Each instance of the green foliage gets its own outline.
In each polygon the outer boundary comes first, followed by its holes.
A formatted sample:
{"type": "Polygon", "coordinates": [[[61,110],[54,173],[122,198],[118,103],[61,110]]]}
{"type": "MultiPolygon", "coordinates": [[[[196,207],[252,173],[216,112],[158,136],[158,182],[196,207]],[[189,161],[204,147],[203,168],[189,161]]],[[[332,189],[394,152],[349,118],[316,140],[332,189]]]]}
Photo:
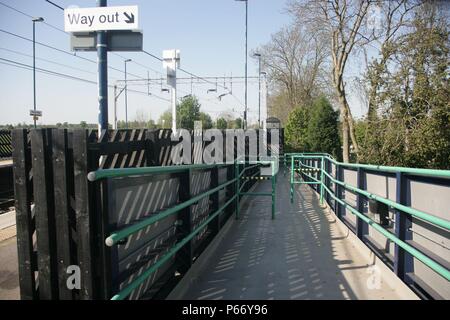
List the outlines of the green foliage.
{"type": "Polygon", "coordinates": [[[203,130],[210,129],[213,127],[213,122],[211,118],[207,113],[201,112],[200,111],[199,120],[202,121],[202,126],[203,130]]]}
{"type": "MultiPolygon", "coordinates": [[[[368,76],[378,74],[381,81],[377,82],[377,91],[372,93],[372,98],[376,103],[376,113],[372,112],[366,120],[360,126],[365,128],[363,134],[357,136],[362,140],[360,161],[375,164],[446,169],[450,169],[450,62],[449,55],[450,51],[448,26],[444,19],[431,7],[423,6],[417,11],[413,24],[413,31],[402,36],[401,40],[391,50],[395,51],[394,59],[390,62],[396,66],[382,70],[376,70],[378,64],[372,64],[368,71],[368,76]]],[[[373,82],[377,79],[368,78],[373,82]]]]}
{"type": "Polygon", "coordinates": [[[339,134],[339,116],[338,112],[334,111],[328,100],[324,96],[314,100],[312,104],[296,108],[290,112],[287,121],[285,128],[285,133],[286,151],[291,152],[318,152],[329,153],[339,160],[341,155],[341,148],[339,134]]]}
{"type": "Polygon", "coordinates": [[[307,130],[307,137],[309,149],[312,152],[317,152],[328,153],[332,155],[336,158],[339,158],[341,154],[340,149],[340,145],[338,124],[339,116],[338,112],[334,111],[328,100],[324,97],[320,97],[313,102],[312,109],[307,130]]]}
{"type": "MultiPolygon", "coordinates": [[[[194,123],[196,120],[200,120],[201,113],[200,112],[200,108],[201,106],[198,100],[195,96],[187,96],[181,100],[181,103],[177,105],[177,122],[179,127],[185,129],[194,129],[194,123]]],[[[212,127],[212,120],[211,125],[212,127]]]]}
{"type": "Polygon", "coordinates": [[[291,152],[305,152],[310,150],[308,140],[308,125],[309,117],[308,110],[304,107],[297,107],[289,113],[289,114],[285,128],[285,135],[286,151],[291,152]]]}
{"type": "Polygon", "coordinates": [[[216,122],[216,128],[219,129],[227,129],[228,125],[227,121],[223,118],[218,118],[216,122]]]}
{"type": "MultiPolygon", "coordinates": [[[[181,101],[177,106],[177,124],[179,128],[194,130],[194,121],[202,121],[202,125],[203,129],[209,129],[213,127],[213,122],[209,114],[200,111],[201,106],[198,100],[195,96],[187,96],[181,100],[181,101]]],[[[160,117],[158,121],[158,125],[163,128],[171,128],[172,124],[172,115],[171,110],[166,110],[160,117]]]]}
{"type": "Polygon", "coordinates": [[[242,118],[236,118],[234,121],[234,127],[233,125],[232,129],[238,129],[242,128],[242,120],[243,122],[242,118]]]}
{"type": "Polygon", "coordinates": [[[168,129],[166,128],[171,128],[172,124],[172,114],[170,110],[166,110],[168,111],[163,112],[159,118],[158,122],[158,126],[161,128],[168,129]]]}

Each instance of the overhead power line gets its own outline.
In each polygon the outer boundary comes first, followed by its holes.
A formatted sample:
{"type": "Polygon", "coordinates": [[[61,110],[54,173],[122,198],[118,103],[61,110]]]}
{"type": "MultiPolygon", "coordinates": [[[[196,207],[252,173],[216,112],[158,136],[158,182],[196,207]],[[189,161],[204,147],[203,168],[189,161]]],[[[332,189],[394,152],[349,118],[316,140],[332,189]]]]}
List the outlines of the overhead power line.
{"type": "MultiPolygon", "coordinates": [[[[201,79],[208,79],[213,80],[217,79],[218,80],[241,79],[245,79],[245,77],[241,76],[228,76],[230,77],[224,76],[220,76],[216,77],[212,76],[206,76],[204,77],[194,78],[200,80],[201,79]]],[[[127,80],[128,82],[147,81],[164,81],[167,79],[165,78],[151,78],[147,79],[131,79],[127,80]]],[[[193,80],[195,79],[191,77],[177,77],[177,80],[193,80]]],[[[248,79],[259,79],[258,76],[249,76],[248,79]]],[[[126,81],[121,79],[117,81],[126,81]]],[[[211,83],[215,85],[215,82],[211,82],[211,83]]]]}
{"type": "MultiPolygon", "coordinates": [[[[244,106],[244,104],[225,86],[212,81],[208,80],[208,77],[202,77],[195,74],[194,73],[182,68],[177,68],[181,71],[195,78],[211,84],[224,89],[228,91],[228,94],[232,96],[238,103],[244,106]]],[[[42,46],[79,58],[88,61],[92,63],[98,63],[96,61],[76,55],[64,50],[36,41],[36,43],[42,46]]],[[[0,1],[0,4],[16,12],[26,16],[32,19],[32,16],[18,9],[4,3],[0,1]]],[[[142,67],[162,75],[162,73],[147,66],[131,59],[131,62],[142,67]]],[[[31,39],[21,36],[5,30],[0,30],[0,31],[20,38],[24,40],[31,41],[31,39]]],[[[43,23],[48,26],[63,33],[68,34],[65,30],[48,23],[44,21],[43,23]]],[[[163,61],[163,59],[143,49],[142,52],[155,59],[159,61],[163,61]]],[[[44,0],[48,3],[61,10],[64,10],[64,8],[52,1],[44,0]]],[[[126,73],[132,76],[144,80],[148,80],[141,76],[136,75],[131,73],[126,73]]],[[[113,70],[123,73],[123,71],[111,66],[107,67],[113,70]]],[[[126,58],[119,54],[113,52],[111,53],[122,58],[126,60],[126,58]]],[[[133,79],[127,80],[129,81],[133,79]]]]}
{"type": "MultiPolygon", "coordinates": [[[[4,3],[0,1],[0,5],[2,5],[10,9],[27,17],[32,18],[33,18],[33,16],[22,11],[18,9],[4,3]]],[[[56,30],[69,36],[71,34],[64,30],[47,22],[44,20],[42,23],[56,30]]],[[[145,68],[153,71],[158,73],[162,75],[162,73],[156,70],[139,63],[133,60],[132,61],[132,62],[145,68]]],[[[129,72],[126,73],[130,75],[137,78],[141,78],[144,79],[143,77],[129,72]]],[[[125,71],[112,67],[113,66],[108,66],[111,69],[122,73],[125,71]]],[[[126,58],[121,55],[114,52],[110,53],[120,57],[125,60],[128,58],[126,58]]],[[[65,9],[61,7],[50,1],[46,1],[49,3],[63,10],[65,9]]],[[[75,55],[69,52],[67,52],[73,55],[75,55]]],[[[98,62],[94,61],[92,61],[96,63],[98,62]]]]}
{"type": "MultiPolygon", "coordinates": [[[[92,80],[86,79],[79,77],[43,68],[36,67],[36,71],[42,73],[51,75],[63,78],[74,80],[91,84],[97,84],[97,82],[92,80]]],[[[0,58],[0,63],[25,69],[32,70],[33,66],[16,61],[4,58],[0,58]]],[[[165,98],[159,96],[152,93],[150,95],[146,92],[130,89],[127,91],[142,94],[153,97],[169,102],[169,100],[165,98]]],[[[113,85],[109,85],[109,87],[114,87],[113,85]]]]}
{"type": "MultiPolygon", "coordinates": [[[[36,60],[44,61],[45,62],[56,65],[61,66],[75,70],[95,75],[98,74],[95,72],[86,70],[75,67],[65,64],[60,63],[50,60],[38,57],[39,56],[35,56],[36,60]]],[[[33,55],[23,53],[23,52],[16,51],[11,49],[0,47],[0,50],[2,50],[19,55],[33,58],[33,55]]]]}
{"type": "Polygon", "coordinates": [[[62,10],[64,10],[64,8],[58,5],[51,1],[47,0],[45,0],[45,1],[54,6],[62,10]]]}
{"type": "MultiPolygon", "coordinates": [[[[53,46],[37,41],[35,41],[35,43],[41,46],[69,55],[73,57],[87,61],[94,64],[97,64],[97,61],[95,60],[80,56],[73,53],[53,46]]],[[[33,42],[33,40],[31,39],[17,34],[0,28],[0,32],[2,32],[21,39],[26,41],[33,42]]],[[[121,73],[125,72],[124,71],[114,67],[110,66],[107,67],[110,69],[121,73]]],[[[127,72],[127,74],[128,74],[137,78],[143,79],[145,79],[140,76],[127,72]]]]}

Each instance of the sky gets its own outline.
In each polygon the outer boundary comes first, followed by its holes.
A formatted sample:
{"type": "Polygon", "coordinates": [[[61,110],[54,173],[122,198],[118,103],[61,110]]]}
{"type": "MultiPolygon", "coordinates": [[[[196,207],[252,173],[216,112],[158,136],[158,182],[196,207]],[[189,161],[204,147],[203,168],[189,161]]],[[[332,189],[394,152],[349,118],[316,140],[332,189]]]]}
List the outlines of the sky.
{"type": "MultiPolygon", "coordinates": [[[[108,0],[108,6],[135,5],[139,6],[139,24],[144,36],[143,49],[159,57],[164,49],[180,49],[182,68],[202,77],[243,76],[245,57],[245,3],[231,0],[158,0],[108,0]]],[[[70,50],[70,36],[61,30],[64,26],[63,11],[42,0],[0,0],[0,29],[31,39],[32,35],[32,24],[30,16],[44,17],[45,23],[36,23],[36,41],[66,52],[59,51],[36,44],[36,67],[74,76],[94,83],[58,77],[38,72],[36,76],[37,109],[43,111],[43,116],[38,123],[53,124],[60,122],[78,123],[82,121],[95,124],[98,118],[97,77],[96,52],[78,52],[76,57],[70,50]],[[5,7],[1,2],[21,12],[5,7]]],[[[0,124],[32,123],[29,111],[33,106],[33,84],[32,71],[11,66],[7,60],[0,60],[0,124]]],[[[285,13],[286,0],[249,0],[248,52],[270,41],[271,35],[290,23],[292,18],[285,13]]],[[[202,111],[208,112],[214,118],[225,112],[237,117],[242,115],[244,99],[244,85],[242,80],[233,80],[233,95],[227,95],[219,101],[218,95],[225,92],[220,86],[224,85],[223,80],[218,80],[218,93],[207,93],[208,89],[216,88],[214,79],[211,84],[195,79],[178,86],[178,97],[192,93],[199,97],[202,111]]],[[[133,59],[127,65],[128,79],[157,78],[166,77],[161,62],[141,52],[109,52],[108,57],[108,74],[109,86],[124,78],[124,59],[133,59]]],[[[128,92],[128,119],[133,120],[140,112],[155,120],[170,107],[169,94],[161,91],[161,83],[153,82],[148,86],[146,82],[129,84],[129,89],[140,92],[128,92]]],[[[32,66],[32,42],[0,31],[0,58],[32,66]]],[[[248,89],[249,122],[257,121],[258,103],[258,81],[250,79],[248,89]]],[[[51,0],[62,7],[96,7],[96,0],[51,0]]],[[[118,120],[125,120],[124,94],[117,99],[118,120]]],[[[110,87],[108,96],[109,104],[109,123],[113,120],[114,90],[110,87]]],[[[249,58],[248,74],[255,77],[258,73],[257,60],[249,58]]],[[[191,77],[179,70],[176,77],[191,77]]],[[[231,87],[229,79],[224,86],[231,87]]]]}

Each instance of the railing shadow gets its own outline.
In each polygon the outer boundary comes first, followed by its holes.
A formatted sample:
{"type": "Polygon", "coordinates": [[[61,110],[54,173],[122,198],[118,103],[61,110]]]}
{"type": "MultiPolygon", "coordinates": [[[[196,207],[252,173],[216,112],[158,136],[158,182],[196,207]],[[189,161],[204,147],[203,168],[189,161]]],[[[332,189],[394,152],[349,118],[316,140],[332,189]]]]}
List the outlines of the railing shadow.
{"type": "MultiPolygon", "coordinates": [[[[348,234],[342,234],[332,225],[337,222],[332,215],[324,213],[312,191],[306,187],[297,192],[294,204],[290,205],[288,181],[280,178],[277,188],[277,211],[275,220],[271,220],[270,215],[271,200],[267,197],[252,198],[243,203],[241,219],[229,230],[225,239],[214,252],[198,278],[194,280],[183,299],[354,299],[361,298],[355,292],[364,292],[365,279],[354,279],[355,275],[361,276],[370,264],[353,261],[346,253],[354,250],[347,239],[348,234]],[[337,249],[336,242],[343,241],[337,249]]],[[[257,191],[266,191],[270,189],[270,183],[259,183],[257,191]]]]}

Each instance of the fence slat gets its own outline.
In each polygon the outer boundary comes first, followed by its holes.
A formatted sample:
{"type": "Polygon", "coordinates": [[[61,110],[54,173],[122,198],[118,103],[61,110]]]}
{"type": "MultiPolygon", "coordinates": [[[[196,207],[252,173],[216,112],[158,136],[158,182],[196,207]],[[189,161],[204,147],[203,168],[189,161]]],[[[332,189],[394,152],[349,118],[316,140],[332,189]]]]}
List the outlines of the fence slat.
{"type": "Polygon", "coordinates": [[[54,218],[54,204],[52,178],[52,169],[50,151],[47,146],[52,144],[51,130],[41,129],[31,131],[31,137],[33,176],[34,199],[35,205],[34,209],[35,215],[38,261],[39,299],[53,299],[57,298],[56,259],[56,242],[54,218]]]}
{"type": "Polygon", "coordinates": [[[70,210],[69,187],[68,187],[70,176],[68,170],[68,166],[71,159],[68,158],[68,142],[67,129],[59,130],[54,128],[52,132],[53,142],[53,176],[55,203],[55,218],[56,230],[57,252],[58,277],[59,293],[59,298],[63,300],[73,300],[73,290],[69,289],[67,285],[67,268],[73,264],[71,257],[71,249],[70,245],[71,241],[72,233],[70,225],[70,210]]]}
{"type": "MultiPolygon", "coordinates": [[[[219,184],[219,169],[216,167],[211,169],[211,176],[210,189],[216,188],[219,184]]],[[[210,213],[212,213],[216,212],[219,208],[219,192],[216,192],[210,196],[211,202],[210,213]]],[[[220,222],[219,215],[217,215],[209,224],[208,228],[213,232],[211,233],[215,236],[219,231],[220,227],[220,222]]]]}
{"type": "MultiPolygon", "coordinates": [[[[178,227],[178,242],[192,232],[192,210],[190,205],[188,207],[179,211],[178,216],[178,221],[180,221],[180,225],[178,227]]],[[[176,257],[177,263],[179,267],[179,272],[184,273],[191,267],[193,258],[193,241],[191,240],[177,253],[176,257]]],[[[191,170],[187,170],[187,171],[180,174],[179,202],[185,202],[191,198],[191,187],[192,175],[191,170]]]]}
{"type": "Polygon", "coordinates": [[[36,285],[34,272],[37,268],[34,259],[34,254],[32,237],[35,229],[32,217],[31,207],[32,187],[30,179],[31,161],[30,151],[28,147],[28,138],[26,129],[17,129],[12,132],[12,141],[13,149],[12,153],[13,159],[15,204],[16,218],[17,240],[19,279],[20,294],[22,300],[37,299],[36,285]]]}
{"type": "MultiPolygon", "coordinates": [[[[80,299],[94,299],[94,273],[93,266],[94,250],[92,217],[95,212],[95,208],[91,207],[94,201],[94,192],[87,179],[87,175],[90,170],[95,170],[94,161],[88,153],[89,137],[88,131],[84,130],[75,130],[73,134],[73,148],[74,170],[75,198],[75,204],[77,235],[77,242],[78,261],[81,272],[81,282],[80,299]]],[[[98,157],[96,163],[98,167],[98,157]]]]}

